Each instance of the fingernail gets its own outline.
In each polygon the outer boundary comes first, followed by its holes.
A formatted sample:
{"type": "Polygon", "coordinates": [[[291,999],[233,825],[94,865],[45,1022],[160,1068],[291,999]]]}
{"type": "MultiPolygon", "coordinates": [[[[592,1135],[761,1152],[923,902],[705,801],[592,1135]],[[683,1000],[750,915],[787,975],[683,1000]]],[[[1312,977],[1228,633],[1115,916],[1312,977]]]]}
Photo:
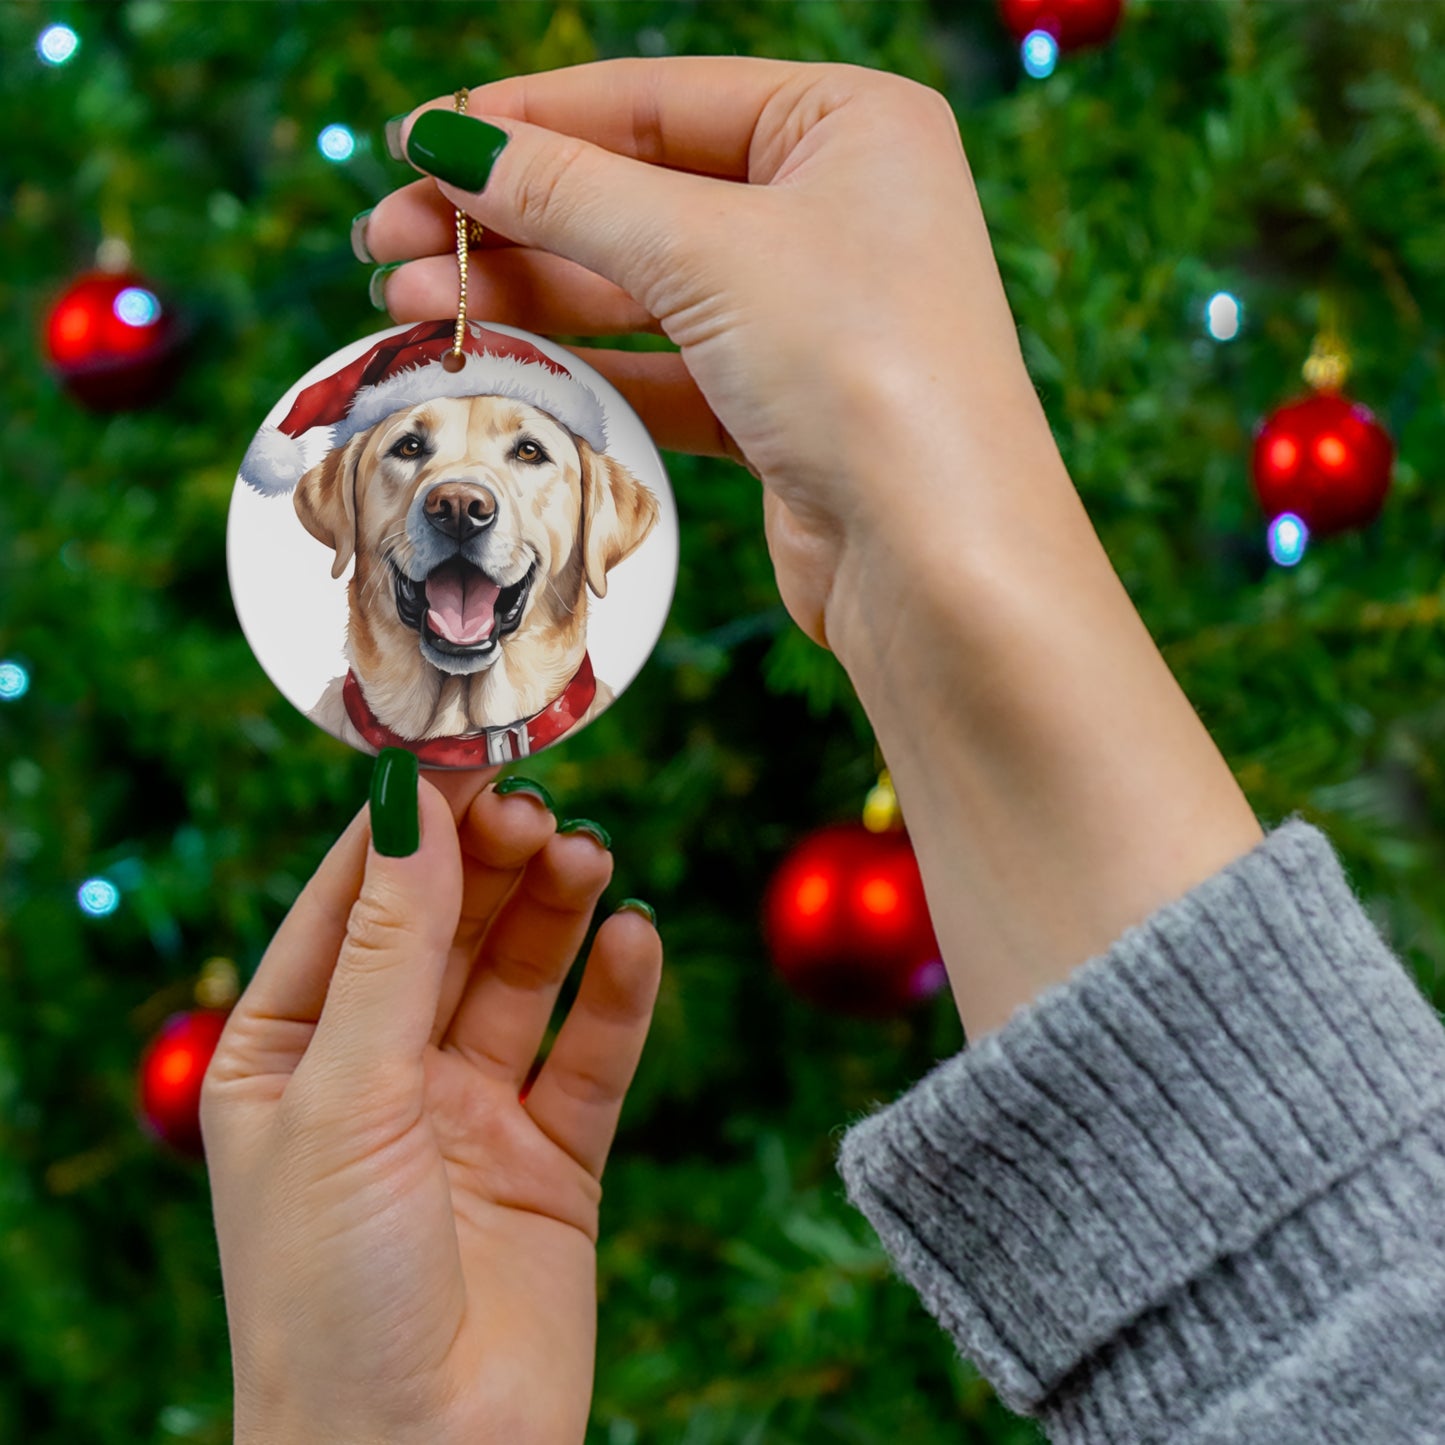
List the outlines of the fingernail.
{"type": "Polygon", "coordinates": [[[618,906],[616,912],[632,911],[640,914],[646,918],[651,925],[656,925],[656,914],[654,909],[644,901],[636,898],[624,899],[618,906]]]}
{"type": "Polygon", "coordinates": [[[376,309],[384,311],[387,309],[385,295],[386,277],[405,262],[397,262],[383,265],[374,270],[369,281],[368,293],[372,304],[376,309]]]}
{"type": "Polygon", "coordinates": [[[407,159],[419,168],[448,183],[470,192],[480,192],[485,186],[494,164],[510,137],[503,131],[483,121],[450,111],[435,109],[424,112],[414,124],[406,143],[407,159]]]}
{"type": "Polygon", "coordinates": [[[376,258],[371,254],[366,241],[367,224],[374,208],[369,208],[357,214],[351,222],[350,235],[350,243],[354,254],[359,261],[368,264],[376,265],[376,258]]]}
{"type": "Polygon", "coordinates": [[[385,123],[384,130],[385,145],[389,154],[394,160],[401,161],[405,160],[402,144],[401,134],[403,125],[409,112],[389,118],[385,123]]]}
{"type": "Polygon", "coordinates": [[[378,754],[373,773],[370,800],[370,814],[373,842],[378,853],[390,857],[404,857],[416,853],[419,843],[418,758],[406,749],[386,748],[378,754]]]}
{"type": "Polygon", "coordinates": [[[493,790],[497,795],[504,796],[520,794],[536,798],[550,811],[555,813],[556,809],[554,800],[546,788],[539,782],[520,776],[512,775],[496,783],[493,790]]]}
{"type": "Polygon", "coordinates": [[[557,831],[562,834],[585,833],[591,836],[604,849],[611,850],[611,839],[609,833],[599,824],[589,819],[571,819],[560,824],[557,831]]]}

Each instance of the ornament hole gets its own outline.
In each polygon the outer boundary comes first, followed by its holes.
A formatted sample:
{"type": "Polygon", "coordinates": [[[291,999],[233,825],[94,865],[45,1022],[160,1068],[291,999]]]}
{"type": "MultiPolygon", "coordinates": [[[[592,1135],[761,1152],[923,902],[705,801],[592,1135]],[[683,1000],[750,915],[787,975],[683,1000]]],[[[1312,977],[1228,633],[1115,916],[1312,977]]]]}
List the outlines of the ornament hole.
{"type": "Polygon", "coordinates": [[[446,372],[451,373],[459,372],[465,364],[465,357],[463,353],[454,350],[446,353],[443,359],[443,367],[446,372]]]}

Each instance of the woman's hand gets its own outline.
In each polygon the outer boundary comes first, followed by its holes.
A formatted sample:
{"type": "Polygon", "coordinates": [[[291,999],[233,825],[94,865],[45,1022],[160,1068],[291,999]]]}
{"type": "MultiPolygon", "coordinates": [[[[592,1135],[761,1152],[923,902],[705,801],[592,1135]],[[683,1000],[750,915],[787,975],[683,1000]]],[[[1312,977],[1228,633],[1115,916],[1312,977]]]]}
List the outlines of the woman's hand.
{"type": "Polygon", "coordinates": [[[743,459],[763,481],[766,530],[782,599],[804,631],[833,650],[848,671],[887,758],[920,863],[933,921],[967,1031],[974,1037],[1259,841],[1261,831],[1229,768],[1169,671],[1098,541],[1061,458],[1026,368],[954,117],[941,95],[902,78],[852,67],[716,57],[613,61],[489,83],[470,94],[470,120],[439,98],[390,129],[398,151],[431,176],[381,200],[359,238],[378,261],[410,261],[384,276],[385,302],[398,321],[450,315],[457,300],[453,205],[496,234],[472,254],[470,314],[546,333],[597,336],[654,329],[679,344],[677,354],[582,351],[634,403],[661,446],[743,459]]]}
{"type": "Polygon", "coordinates": [[[384,277],[385,304],[398,322],[450,315],[457,306],[453,203],[495,232],[492,244],[472,252],[468,309],[473,316],[553,334],[665,333],[681,352],[579,351],[627,396],[662,447],[743,459],[763,482],[767,535],[783,600],[802,628],[845,658],[862,613],[890,601],[889,586],[910,581],[913,548],[936,533],[940,513],[974,522],[1005,504],[990,457],[1006,457],[1013,475],[1063,471],[1025,366],[951,108],[936,91],[896,76],[855,67],[718,57],[612,61],[497,82],[472,89],[469,117],[452,115],[450,98],[433,101],[399,127],[406,155],[435,176],[386,197],[370,213],[363,244],[378,261],[411,260],[384,277]],[[507,135],[483,188],[476,184],[500,138],[483,117],[507,135]]]}
{"type": "Polygon", "coordinates": [[[205,1080],[201,1114],[231,1334],[238,1445],[357,1445],[425,1441],[429,1445],[575,1445],[583,1439],[591,1395],[595,1336],[595,1247],[603,1167],[648,1027],[660,975],[661,944],[648,918],[627,909],[599,929],[575,1002],[531,1091],[521,1096],[558,993],[612,872],[611,854],[588,832],[559,833],[548,807],[527,795],[501,796],[470,774],[452,776],[419,786],[420,846],[408,857],[376,853],[365,811],[352,821],[296,902],[229,1020],[205,1080]]]}

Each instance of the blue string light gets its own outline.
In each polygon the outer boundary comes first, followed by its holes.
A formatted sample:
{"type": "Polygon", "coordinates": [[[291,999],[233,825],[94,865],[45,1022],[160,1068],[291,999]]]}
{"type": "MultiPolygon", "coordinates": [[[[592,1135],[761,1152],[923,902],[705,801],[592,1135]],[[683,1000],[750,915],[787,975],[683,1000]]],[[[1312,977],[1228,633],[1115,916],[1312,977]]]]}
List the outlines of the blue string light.
{"type": "Polygon", "coordinates": [[[36,50],[39,57],[45,64],[55,67],[63,65],[73,58],[79,47],[79,39],[75,31],[66,25],[56,24],[48,27],[41,33],[36,43],[36,50]]]}
{"type": "Polygon", "coordinates": [[[30,676],[25,667],[19,663],[12,660],[0,661],[0,702],[10,702],[17,701],[26,694],[30,685],[30,676]]]}
{"type": "Polygon", "coordinates": [[[351,158],[356,148],[355,136],[348,127],[338,124],[327,125],[320,133],[317,142],[319,150],[325,158],[334,163],[341,163],[351,158]]]}
{"type": "Polygon", "coordinates": [[[1023,67],[1028,75],[1037,79],[1047,78],[1055,71],[1059,55],[1059,45],[1054,36],[1047,31],[1040,29],[1029,33],[1021,44],[1021,56],[1023,67]]]}
{"type": "Polygon", "coordinates": [[[115,884],[102,877],[86,879],[77,892],[77,901],[82,911],[92,917],[105,917],[115,912],[120,903],[121,895],[115,884]]]}
{"type": "Polygon", "coordinates": [[[1217,341],[1224,342],[1234,339],[1239,333],[1243,322],[1243,307],[1236,297],[1222,290],[1211,297],[1205,308],[1205,326],[1210,336],[1217,341]]]}
{"type": "Polygon", "coordinates": [[[113,306],[114,315],[126,325],[139,328],[153,324],[160,316],[162,309],[158,298],[149,290],[138,287],[127,287],[116,296],[113,306]]]}
{"type": "Polygon", "coordinates": [[[1268,547],[1271,557],[1278,565],[1288,567],[1296,565],[1303,558],[1309,539],[1308,528],[1302,519],[1294,513],[1285,512],[1273,519],[1268,530],[1268,547]]]}

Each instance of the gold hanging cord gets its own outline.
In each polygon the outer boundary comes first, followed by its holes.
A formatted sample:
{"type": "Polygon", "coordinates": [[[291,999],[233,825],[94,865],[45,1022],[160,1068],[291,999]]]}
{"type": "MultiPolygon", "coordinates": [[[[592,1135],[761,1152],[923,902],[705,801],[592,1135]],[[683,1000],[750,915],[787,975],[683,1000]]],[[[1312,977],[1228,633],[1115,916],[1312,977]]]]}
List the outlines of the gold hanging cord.
{"type": "MultiPolygon", "coordinates": [[[[459,281],[459,299],[452,350],[443,357],[443,367],[449,372],[459,372],[466,361],[462,347],[466,331],[468,279],[468,257],[469,245],[480,244],[484,233],[480,223],[470,219],[459,208],[455,213],[456,247],[459,281]]],[[[469,89],[462,88],[454,93],[454,108],[459,113],[466,114],[469,103],[469,89]]]]}

